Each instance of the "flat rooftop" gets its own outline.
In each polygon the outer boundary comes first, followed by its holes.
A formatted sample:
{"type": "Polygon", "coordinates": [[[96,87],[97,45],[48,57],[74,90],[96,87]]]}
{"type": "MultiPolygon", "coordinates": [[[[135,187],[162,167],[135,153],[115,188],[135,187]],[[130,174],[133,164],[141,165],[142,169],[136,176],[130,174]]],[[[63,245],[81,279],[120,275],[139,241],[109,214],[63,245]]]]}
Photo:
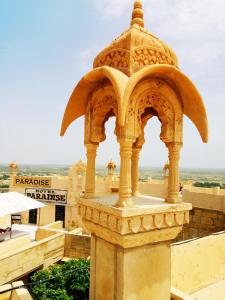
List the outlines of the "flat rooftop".
{"type": "MultiPolygon", "coordinates": [[[[32,241],[36,240],[35,239],[35,233],[38,227],[38,226],[31,225],[17,224],[13,224],[12,227],[12,239],[25,235],[29,235],[32,241]]],[[[1,235],[0,236],[0,241],[3,242],[9,240],[10,240],[10,233],[8,232],[1,235]]]]}

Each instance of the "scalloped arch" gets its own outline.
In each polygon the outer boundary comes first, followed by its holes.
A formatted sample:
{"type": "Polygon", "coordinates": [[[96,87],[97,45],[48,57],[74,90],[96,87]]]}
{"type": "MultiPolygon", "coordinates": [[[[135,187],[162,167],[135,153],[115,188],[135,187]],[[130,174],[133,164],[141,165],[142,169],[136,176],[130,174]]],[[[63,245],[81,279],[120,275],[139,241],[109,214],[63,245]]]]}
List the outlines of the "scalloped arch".
{"type": "Polygon", "coordinates": [[[208,123],[206,111],[202,98],[198,91],[190,79],[179,70],[171,65],[159,64],[161,65],[156,65],[148,66],[139,71],[130,77],[126,89],[124,93],[123,106],[121,121],[121,125],[124,126],[125,122],[128,105],[130,97],[136,86],[141,80],[148,78],[159,78],[168,82],[179,96],[182,102],[183,109],[183,113],[194,123],[201,137],[203,142],[208,142],[208,123]]]}
{"type": "Polygon", "coordinates": [[[74,121],[81,116],[85,114],[87,101],[89,94],[94,90],[96,86],[98,86],[99,82],[104,79],[108,79],[111,83],[114,89],[117,98],[118,104],[118,120],[120,124],[122,120],[123,100],[124,92],[129,78],[123,73],[117,70],[107,66],[103,66],[95,69],[86,74],[79,82],[74,89],[72,94],[67,105],[63,118],[62,122],[60,135],[63,136],[70,125],[74,121]]]}

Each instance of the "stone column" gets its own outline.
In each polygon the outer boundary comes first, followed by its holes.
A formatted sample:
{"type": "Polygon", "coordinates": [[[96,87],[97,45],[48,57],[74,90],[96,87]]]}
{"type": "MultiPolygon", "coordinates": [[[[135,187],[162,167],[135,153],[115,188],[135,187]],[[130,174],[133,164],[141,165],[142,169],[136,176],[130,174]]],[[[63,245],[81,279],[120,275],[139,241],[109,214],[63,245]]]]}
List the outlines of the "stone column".
{"type": "Polygon", "coordinates": [[[136,148],[133,148],[132,157],[131,175],[132,177],[132,194],[134,195],[138,195],[139,193],[139,157],[141,149],[140,147],[138,148],[134,147],[136,148]]]}
{"type": "Polygon", "coordinates": [[[119,194],[119,200],[116,205],[116,206],[120,207],[124,207],[132,205],[132,201],[131,199],[132,195],[131,184],[131,163],[132,149],[133,141],[129,139],[123,138],[119,140],[120,146],[120,173],[119,194]]]}
{"type": "Polygon", "coordinates": [[[182,225],[188,222],[189,218],[189,210],[192,208],[190,203],[173,204],[165,203],[163,199],[159,199],[159,205],[156,204],[156,200],[146,199],[134,199],[135,207],[119,209],[111,206],[112,199],[106,197],[102,202],[94,199],[78,199],[78,210],[85,226],[91,234],[91,265],[90,288],[90,300],[107,300],[111,299],[120,300],[125,300],[129,299],[138,300],[148,299],[155,300],[170,300],[171,280],[171,240],[175,239],[182,229],[182,225]]]}
{"type": "Polygon", "coordinates": [[[180,184],[179,179],[179,164],[180,154],[180,150],[182,146],[182,143],[177,143],[173,142],[175,143],[167,143],[167,147],[169,152],[169,170],[168,187],[168,191],[167,195],[166,202],[171,203],[177,203],[181,202],[179,195],[180,184]]]}
{"type": "Polygon", "coordinates": [[[96,154],[98,145],[96,144],[86,144],[86,148],[87,164],[86,180],[85,185],[85,198],[93,198],[95,195],[95,166],[96,154]]]}

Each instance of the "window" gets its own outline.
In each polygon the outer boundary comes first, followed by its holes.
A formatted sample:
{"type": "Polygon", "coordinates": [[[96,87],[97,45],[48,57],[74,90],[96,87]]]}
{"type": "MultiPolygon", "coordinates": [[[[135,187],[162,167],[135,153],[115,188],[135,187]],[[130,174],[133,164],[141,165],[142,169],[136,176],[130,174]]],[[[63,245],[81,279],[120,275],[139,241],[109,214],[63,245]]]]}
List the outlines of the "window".
{"type": "Polygon", "coordinates": [[[55,208],[55,221],[63,221],[63,228],[65,225],[65,206],[60,205],[56,205],[55,208]]]}
{"type": "Polygon", "coordinates": [[[32,224],[37,224],[37,209],[31,209],[29,212],[29,223],[32,224]]]}

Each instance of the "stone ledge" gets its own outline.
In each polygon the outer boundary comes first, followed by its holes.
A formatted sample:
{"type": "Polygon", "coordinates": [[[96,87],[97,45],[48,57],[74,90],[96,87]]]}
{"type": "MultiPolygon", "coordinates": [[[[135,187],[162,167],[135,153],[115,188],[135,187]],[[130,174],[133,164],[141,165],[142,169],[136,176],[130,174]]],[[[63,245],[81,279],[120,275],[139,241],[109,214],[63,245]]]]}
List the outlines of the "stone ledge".
{"type": "Polygon", "coordinates": [[[102,226],[89,221],[85,220],[85,226],[95,235],[100,238],[104,240],[109,242],[109,243],[118,245],[125,249],[136,247],[140,247],[149,244],[154,244],[162,242],[168,242],[175,239],[177,235],[181,232],[183,226],[179,226],[157,230],[135,233],[137,234],[132,234],[122,235],[116,232],[114,232],[109,229],[102,226]]]}
{"type": "Polygon", "coordinates": [[[103,199],[95,199],[91,200],[85,199],[78,200],[78,211],[84,222],[87,221],[108,229],[119,234],[124,235],[135,233],[141,233],[156,230],[181,226],[189,222],[189,210],[191,209],[191,205],[186,203],[176,204],[171,204],[165,203],[162,199],[150,197],[145,197],[143,202],[143,197],[134,197],[135,206],[131,208],[118,208],[110,206],[112,203],[112,197],[106,197],[103,199]]]}

